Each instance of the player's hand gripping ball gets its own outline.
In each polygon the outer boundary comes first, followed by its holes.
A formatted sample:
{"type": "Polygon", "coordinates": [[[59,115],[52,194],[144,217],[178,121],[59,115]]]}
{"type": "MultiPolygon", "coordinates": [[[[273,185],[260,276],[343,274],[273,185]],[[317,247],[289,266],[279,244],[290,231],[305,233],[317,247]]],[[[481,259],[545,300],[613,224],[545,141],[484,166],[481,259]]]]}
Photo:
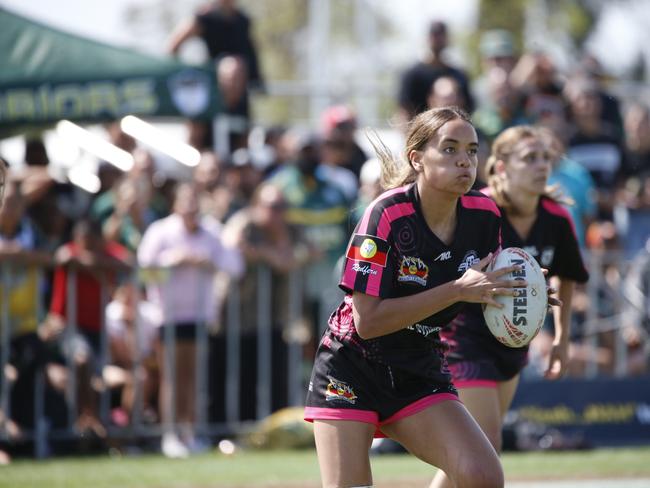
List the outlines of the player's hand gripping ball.
{"type": "Polygon", "coordinates": [[[516,288],[515,296],[498,295],[494,297],[496,301],[502,304],[503,308],[488,305],[483,307],[483,314],[488,328],[498,341],[507,346],[515,348],[526,346],[537,334],[543,325],[547,311],[548,304],[547,287],[545,277],[537,261],[528,253],[521,248],[512,247],[503,249],[489,265],[487,271],[493,270],[515,265],[521,266],[521,270],[502,276],[503,279],[526,280],[527,287],[516,288]]]}

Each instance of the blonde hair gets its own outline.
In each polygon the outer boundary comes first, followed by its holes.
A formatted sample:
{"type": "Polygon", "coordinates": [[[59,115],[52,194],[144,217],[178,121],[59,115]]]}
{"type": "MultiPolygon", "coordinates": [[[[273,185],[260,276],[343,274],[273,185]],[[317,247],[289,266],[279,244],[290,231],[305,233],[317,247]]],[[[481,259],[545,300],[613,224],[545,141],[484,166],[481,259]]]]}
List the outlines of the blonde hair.
{"type": "MultiPolygon", "coordinates": [[[[508,208],[512,205],[505,189],[506,185],[505,176],[497,173],[496,166],[498,161],[507,162],[512,155],[515,147],[521,140],[533,139],[545,142],[556,159],[560,159],[562,155],[562,144],[552,131],[544,128],[527,125],[519,125],[507,129],[500,133],[493,143],[491,153],[487,160],[485,170],[487,177],[487,183],[491,191],[492,197],[500,207],[508,208]]],[[[562,204],[574,204],[571,199],[563,195],[561,191],[557,185],[547,185],[542,196],[546,197],[562,204]]]]}
{"type": "Polygon", "coordinates": [[[414,150],[421,150],[436,134],[439,129],[447,122],[458,119],[471,123],[469,115],[459,107],[439,107],[430,109],[417,115],[409,122],[408,127],[404,152],[401,159],[396,158],[380,138],[377,133],[373,131],[366,135],[374,150],[380,163],[381,170],[380,183],[382,188],[387,189],[396,188],[414,182],[417,177],[417,173],[413,168],[409,160],[409,153],[414,150]]]}

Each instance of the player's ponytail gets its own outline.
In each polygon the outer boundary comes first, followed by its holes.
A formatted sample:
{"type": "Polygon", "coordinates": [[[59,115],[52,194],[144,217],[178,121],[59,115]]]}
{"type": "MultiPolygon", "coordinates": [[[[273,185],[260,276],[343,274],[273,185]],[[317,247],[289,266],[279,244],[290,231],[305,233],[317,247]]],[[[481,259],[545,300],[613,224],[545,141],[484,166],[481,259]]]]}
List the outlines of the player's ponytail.
{"type": "Polygon", "coordinates": [[[376,131],[372,129],[366,129],[366,136],[373,148],[380,164],[380,186],[386,190],[399,187],[415,181],[417,174],[409,164],[395,157],[391,150],[387,147],[376,131]]]}

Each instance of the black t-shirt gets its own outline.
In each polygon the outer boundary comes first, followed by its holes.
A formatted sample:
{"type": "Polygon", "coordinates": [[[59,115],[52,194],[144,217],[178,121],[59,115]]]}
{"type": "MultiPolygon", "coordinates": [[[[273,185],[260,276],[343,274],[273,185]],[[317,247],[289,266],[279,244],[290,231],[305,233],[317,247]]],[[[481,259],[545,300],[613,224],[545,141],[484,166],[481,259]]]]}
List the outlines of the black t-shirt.
{"type": "Polygon", "coordinates": [[[470,91],[468,78],[463,71],[450,66],[435,67],[425,63],[419,62],[404,72],[401,79],[398,97],[400,106],[413,114],[418,114],[426,110],[428,106],[427,100],[433,83],[440,77],[447,76],[454,78],[459,84],[466,103],[467,112],[471,113],[474,108],[473,98],[470,91]]]}
{"type": "Polygon", "coordinates": [[[569,140],[567,151],[569,158],[579,163],[589,171],[596,185],[599,190],[613,190],[622,169],[623,153],[621,142],[614,134],[613,128],[605,128],[599,135],[589,135],[579,132],[575,133],[569,140]]]}
{"type": "Polygon", "coordinates": [[[453,319],[465,304],[460,302],[403,329],[381,337],[365,340],[358,336],[352,313],[352,291],[383,298],[391,298],[412,295],[459,278],[467,269],[489,253],[498,249],[500,241],[500,215],[496,203],[479,192],[471,191],[458,200],[456,232],[450,245],[446,245],[430,230],[423,217],[416,185],[410,184],[384,193],[368,206],[351,237],[339,286],[346,292],[345,299],[329,319],[329,331],[341,342],[357,349],[365,358],[408,372],[444,381],[448,379],[443,357],[444,347],[439,338],[439,330],[453,319]]]}
{"type": "Polygon", "coordinates": [[[201,28],[201,37],[205,42],[211,59],[216,60],[227,55],[238,55],[243,57],[247,64],[248,69],[249,81],[255,84],[264,84],[259,68],[256,50],[251,39],[250,30],[250,19],[242,12],[237,10],[231,15],[224,15],[218,7],[197,13],[196,18],[201,28]]]}

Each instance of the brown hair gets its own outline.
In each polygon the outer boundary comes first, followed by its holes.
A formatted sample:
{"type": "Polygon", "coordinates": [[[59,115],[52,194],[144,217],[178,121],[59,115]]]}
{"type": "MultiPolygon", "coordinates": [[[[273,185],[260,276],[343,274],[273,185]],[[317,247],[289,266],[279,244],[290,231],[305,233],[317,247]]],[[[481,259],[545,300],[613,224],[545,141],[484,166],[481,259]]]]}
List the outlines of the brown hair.
{"type": "Polygon", "coordinates": [[[381,174],[380,181],[382,188],[387,189],[396,188],[415,181],[417,177],[417,173],[413,168],[408,158],[411,151],[420,150],[434,137],[439,129],[447,122],[458,119],[471,123],[469,115],[459,107],[439,107],[430,109],[417,115],[409,122],[408,127],[404,152],[401,159],[396,159],[392,153],[375,132],[367,136],[374,149],[381,166],[381,174]]]}
{"type": "MultiPolygon", "coordinates": [[[[496,162],[501,161],[507,162],[512,155],[515,145],[519,142],[526,139],[535,139],[543,141],[548,145],[555,158],[561,158],[562,144],[556,136],[548,129],[526,125],[519,125],[507,129],[500,133],[493,143],[491,153],[487,160],[485,169],[488,185],[491,189],[492,197],[500,207],[508,208],[511,204],[505,189],[505,182],[504,177],[496,173],[496,162]]],[[[566,204],[574,204],[571,199],[563,195],[557,185],[547,185],[543,195],[559,203],[566,204]]]]}

